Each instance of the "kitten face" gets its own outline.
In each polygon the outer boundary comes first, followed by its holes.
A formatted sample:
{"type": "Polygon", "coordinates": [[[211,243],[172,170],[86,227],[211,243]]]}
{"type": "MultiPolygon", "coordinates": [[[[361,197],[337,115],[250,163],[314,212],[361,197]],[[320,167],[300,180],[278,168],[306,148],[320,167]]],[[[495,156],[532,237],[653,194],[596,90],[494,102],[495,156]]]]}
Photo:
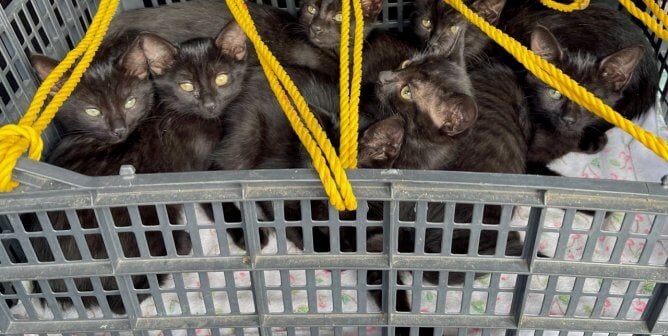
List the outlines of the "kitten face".
{"type": "MultiPolygon", "coordinates": [[[[126,40],[114,44],[115,51],[101,50],[82,77],[80,82],[56,115],[67,133],[76,133],[89,135],[102,142],[113,143],[123,142],[136,127],[141,119],[151,110],[153,102],[153,87],[151,82],[148,78],[137,75],[139,69],[145,69],[147,64],[127,64],[124,60],[129,56],[125,49],[131,44],[126,40]],[[118,56],[119,50],[124,53],[118,56]]],[[[31,55],[31,62],[35,68],[40,78],[45,79],[59,62],[42,55],[31,55]]],[[[61,80],[56,87],[60,87],[65,80],[61,80]]],[[[120,40],[128,37],[119,37],[120,40]]]]}
{"type": "Polygon", "coordinates": [[[161,100],[172,112],[180,113],[195,114],[203,118],[216,118],[220,116],[225,108],[241,91],[246,68],[246,38],[240,27],[233,21],[224,27],[215,39],[198,38],[190,40],[175,46],[166,40],[152,34],[145,35],[141,47],[155,78],[154,83],[161,100]]]}
{"type": "MultiPolygon", "coordinates": [[[[300,9],[299,18],[300,22],[305,26],[310,41],[320,48],[335,51],[339,49],[341,31],[340,27],[342,19],[341,10],[341,0],[309,0],[304,2],[300,9]]],[[[365,23],[365,35],[370,31],[368,28],[376,19],[382,7],[382,0],[361,0],[363,15],[365,23]]],[[[355,25],[351,24],[351,35],[355,25]]],[[[351,7],[351,17],[353,16],[351,7]]]]}
{"type": "Polygon", "coordinates": [[[457,43],[449,55],[419,55],[401,64],[400,68],[393,71],[384,71],[379,74],[379,82],[377,88],[377,95],[382,103],[392,107],[396,111],[403,116],[407,123],[411,124],[430,138],[436,140],[444,136],[452,136],[463,132],[472,126],[477,117],[477,108],[472,97],[472,86],[466,71],[461,53],[462,39],[458,39],[457,43]]]}
{"type": "MultiPolygon", "coordinates": [[[[640,45],[624,48],[602,59],[597,59],[590,55],[570,52],[562,49],[555,36],[546,27],[538,26],[534,29],[531,38],[531,46],[532,50],[555,65],[610,106],[614,106],[622,97],[622,92],[632,76],[636,67],[644,52],[644,48],[640,45]]],[[[533,117],[547,121],[562,133],[574,135],[581,135],[588,126],[600,121],[598,117],[564,96],[558,91],[546,85],[533,76],[528,76],[528,82],[532,91],[529,100],[532,107],[531,112],[533,117]]]]}
{"type": "MultiPolygon", "coordinates": [[[[431,2],[431,6],[425,3],[417,6],[416,19],[414,25],[417,34],[423,38],[428,43],[428,47],[432,52],[445,53],[450,49],[455,42],[459,31],[467,31],[465,43],[464,54],[470,55],[479,53],[489,40],[483,33],[479,31],[462,15],[456,10],[440,1],[431,2]],[[475,29],[475,33],[469,31],[475,29]]],[[[484,19],[494,25],[498,22],[502,10],[505,4],[506,0],[476,0],[469,7],[484,19]]]]}

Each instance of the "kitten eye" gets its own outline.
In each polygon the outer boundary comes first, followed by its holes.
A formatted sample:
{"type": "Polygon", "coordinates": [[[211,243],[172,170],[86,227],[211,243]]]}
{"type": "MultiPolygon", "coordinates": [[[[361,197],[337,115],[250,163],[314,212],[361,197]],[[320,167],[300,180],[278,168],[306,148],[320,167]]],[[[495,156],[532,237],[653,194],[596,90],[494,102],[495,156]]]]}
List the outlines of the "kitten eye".
{"type": "Polygon", "coordinates": [[[410,63],[409,60],[407,60],[403,61],[400,65],[400,69],[405,69],[409,64],[410,63]]]}
{"type": "Polygon", "coordinates": [[[555,100],[558,100],[562,98],[562,94],[558,91],[553,89],[548,89],[547,93],[549,97],[555,100]]]}
{"type": "Polygon", "coordinates": [[[101,115],[101,113],[99,109],[93,108],[87,108],[86,110],[85,108],[85,113],[89,115],[89,116],[96,117],[101,115]]]}
{"type": "Polygon", "coordinates": [[[430,30],[432,28],[432,24],[430,19],[424,18],[421,20],[421,24],[425,29],[430,30]]]}
{"type": "Polygon", "coordinates": [[[333,19],[338,22],[341,22],[342,20],[342,15],[341,13],[337,13],[334,17],[333,19]]]}
{"type": "Polygon", "coordinates": [[[228,75],[224,73],[221,73],[217,75],[215,79],[215,82],[217,86],[221,86],[225,85],[228,81],[228,75]]]}
{"type": "Polygon", "coordinates": [[[406,100],[412,100],[412,94],[410,89],[408,85],[406,85],[402,87],[400,93],[401,97],[406,100]]]}
{"type": "Polygon", "coordinates": [[[452,34],[456,34],[459,31],[460,27],[455,25],[454,25],[450,27],[450,30],[452,34]]]}
{"type": "Polygon", "coordinates": [[[183,82],[179,84],[180,87],[183,91],[190,92],[194,90],[194,87],[192,83],[190,82],[183,82]]]}
{"type": "Polygon", "coordinates": [[[132,98],[127,99],[124,106],[127,109],[133,108],[136,104],[136,98],[132,97],[132,98]]]}
{"type": "Polygon", "coordinates": [[[313,15],[314,14],[317,12],[317,8],[316,7],[312,5],[308,5],[307,7],[307,11],[308,13],[313,15]]]}

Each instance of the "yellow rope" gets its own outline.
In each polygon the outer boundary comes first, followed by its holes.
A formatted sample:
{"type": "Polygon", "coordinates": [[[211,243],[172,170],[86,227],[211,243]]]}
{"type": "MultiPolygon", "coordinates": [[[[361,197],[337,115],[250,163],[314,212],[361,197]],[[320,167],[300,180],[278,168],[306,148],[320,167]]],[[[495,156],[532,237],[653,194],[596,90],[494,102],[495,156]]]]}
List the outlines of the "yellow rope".
{"type": "Polygon", "coordinates": [[[462,0],[443,0],[457,10],[465,17],[511,54],[531,72],[537,77],[552,87],[558,90],[567,97],[605,120],[627,132],[662,158],[668,161],[668,143],[664,140],[634,124],[616,112],[602,101],[547,61],[526,48],[521,44],[484,20],[465,5],[462,0]]]}
{"type": "Polygon", "coordinates": [[[361,2],[358,0],[352,0],[355,23],[355,28],[353,38],[353,59],[352,84],[349,80],[349,45],[350,23],[350,5],[349,0],[342,0],[342,12],[340,54],[340,116],[341,120],[340,139],[340,148],[341,162],[345,168],[355,168],[357,165],[357,156],[358,120],[359,100],[361,89],[363,33],[364,26],[361,2]]]}
{"type": "Polygon", "coordinates": [[[67,54],[63,61],[51,72],[37,90],[29,108],[17,124],[9,124],[0,128],[0,191],[5,192],[13,190],[19,184],[11,179],[12,172],[19,157],[28,150],[28,157],[34,160],[40,160],[43,144],[40,135],[51,121],[60,107],[74,89],[93,58],[104,36],[118,4],[118,0],[101,0],[98,10],[86,34],[79,44],[67,54]],[[81,58],[72,71],[72,73],[40,114],[40,111],[51,90],[76,61],[80,56],[81,58]]]}
{"type": "Polygon", "coordinates": [[[552,0],[540,0],[543,5],[552,9],[564,12],[568,12],[576,10],[581,10],[586,8],[589,4],[589,0],[575,0],[569,4],[564,4],[556,2],[552,0]]]}
{"type": "Polygon", "coordinates": [[[647,13],[641,10],[629,0],[619,0],[619,3],[625,7],[630,14],[642,22],[660,38],[665,40],[668,39],[668,32],[666,29],[667,25],[666,14],[657,4],[652,1],[644,0],[644,2],[656,17],[656,19],[654,19],[647,13]]]}
{"type": "Polygon", "coordinates": [[[316,119],[310,111],[306,102],[292,81],[261,39],[244,4],[243,0],[226,0],[231,12],[240,26],[254,46],[271,87],[293,128],[313,160],[313,164],[320,178],[333,206],[338,210],[355,210],[357,205],[352,191],[352,187],[347,177],[335,150],[316,119]],[[296,108],[299,115],[295,112],[293,104],[296,108]]]}

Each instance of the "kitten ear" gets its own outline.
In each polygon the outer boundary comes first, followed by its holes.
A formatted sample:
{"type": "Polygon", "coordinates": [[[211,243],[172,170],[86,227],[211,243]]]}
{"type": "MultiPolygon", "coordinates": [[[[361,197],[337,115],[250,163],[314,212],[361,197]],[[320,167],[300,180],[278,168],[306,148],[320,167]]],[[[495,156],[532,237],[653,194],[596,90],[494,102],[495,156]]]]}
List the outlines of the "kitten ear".
{"type": "Polygon", "coordinates": [[[495,24],[498,22],[501,12],[505,6],[506,0],[476,0],[471,6],[479,15],[489,22],[495,24]]]}
{"type": "MultiPolygon", "coordinates": [[[[39,54],[33,54],[29,56],[30,62],[36,72],[38,76],[42,81],[46,79],[48,75],[52,72],[59,63],[59,61],[49,57],[39,54]]],[[[50,93],[52,95],[59,91],[63,84],[69,76],[70,72],[68,71],[61,79],[56,82],[50,93]]]]}
{"type": "Polygon", "coordinates": [[[604,58],[599,65],[599,74],[602,79],[612,84],[615,91],[620,91],[627,85],[644,53],[644,47],[641,45],[637,45],[631,47],[625,48],[614,53],[604,58]]]}
{"type": "Polygon", "coordinates": [[[383,0],[360,0],[361,2],[362,7],[363,15],[365,18],[370,18],[374,20],[377,18],[380,13],[382,8],[383,0]]]}
{"type": "Polygon", "coordinates": [[[541,25],[537,25],[532,32],[531,37],[531,50],[543,58],[549,61],[555,61],[563,59],[563,51],[555,36],[545,27],[541,25]]]}
{"type": "Polygon", "coordinates": [[[465,95],[456,95],[449,98],[443,105],[443,109],[437,115],[432,115],[432,119],[436,125],[441,125],[441,131],[449,136],[453,136],[462,133],[471,127],[477,119],[478,115],[477,105],[472,97],[465,95]]]}
{"type": "Polygon", "coordinates": [[[360,139],[358,165],[362,168],[390,168],[393,162],[398,155],[403,141],[404,133],[404,121],[398,116],[393,116],[372,124],[364,133],[360,139]]]}
{"type": "Polygon", "coordinates": [[[127,74],[143,79],[147,78],[149,70],[156,75],[162,75],[174,63],[177,52],[177,48],[173,44],[161,37],[155,34],[142,31],[125,53],[121,59],[121,66],[125,69],[127,74]]]}
{"type": "Polygon", "coordinates": [[[239,25],[235,21],[231,21],[220,31],[215,40],[215,44],[221,49],[222,53],[227,55],[237,60],[243,60],[246,56],[247,49],[246,44],[247,37],[239,25]]]}

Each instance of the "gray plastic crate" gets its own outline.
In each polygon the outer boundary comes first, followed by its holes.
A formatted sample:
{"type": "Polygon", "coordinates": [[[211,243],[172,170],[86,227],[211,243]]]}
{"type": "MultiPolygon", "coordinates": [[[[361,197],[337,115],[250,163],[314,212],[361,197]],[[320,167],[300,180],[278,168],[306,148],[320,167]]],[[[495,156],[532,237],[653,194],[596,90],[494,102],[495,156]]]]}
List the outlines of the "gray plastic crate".
{"type": "MultiPolygon", "coordinates": [[[[349,172],[360,205],[354,220],[343,219],[331,208],[327,220],[312,218],[312,201],[326,199],[317,176],[309,170],[198,173],[88,177],[22,158],[14,175],[24,185],[10,194],[0,194],[0,334],[166,334],[210,335],[255,333],[289,335],[395,334],[397,327],[436,327],[430,333],[466,335],[565,333],[571,331],[585,333],[668,334],[668,271],[666,256],[656,252],[668,248],[668,188],[658,183],[624,182],[454,172],[356,171],[349,172]],[[483,230],[498,232],[498,247],[494,255],[478,255],[476,244],[483,230]],[[472,237],[468,253],[452,254],[448,238],[457,230],[467,230],[472,237]],[[167,256],[151,256],[146,247],[146,232],[159,232],[165,240],[167,256]],[[521,257],[505,256],[505,240],[512,231],[526,236],[521,257]],[[285,227],[302,227],[306,250],[298,253],[288,247],[285,227]],[[82,253],[82,260],[65,260],[59,249],[60,239],[73,237],[82,253]],[[314,252],[313,229],[330,227],[330,252],[314,252]],[[154,206],[162,223],[158,226],[143,226],[137,212],[137,206],[154,206]],[[355,230],[357,252],[342,252],[338,242],[342,227],[355,230]],[[440,230],[445,238],[441,253],[424,253],[424,237],[440,230]],[[472,223],[454,223],[453,215],[455,204],[474,204],[472,223]],[[179,255],[174,248],[174,232],[189,234],[194,246],[188,255],[179,255]],[[367,252],[365,240],[370,231],[383,229],[383,252],[367,252]],[[502,205],[502,221],[496,225],[482,222],[482,213],[487,205],[502,205]],[[120,235],[133,236],[142,254],[136,258],[123,256],[120,235]],[[417,239],[412,252],[398,251],[399,230],[412,230],[417,239]],[[106,304],[105,296],[120,295],[128,312],[126,316],[114,316],[106,304]],[[95,259],[88,252],[88,237],[102,237],[108,256],[95,259]],[[260,250],[259,228],[274,228],[277,236],[275,247],[260,250]],[[247,251],[236,250],[226,237],[229,229],[243,229],[247,251]],[[38,261],[32,248],[35,242],[51,246],[56,262],[38,261]],[[401,290],[411,291],[412,312],[399,312],[393,307],[401,290]],[[48,213],[65,212],[71,227],[55,231],[49,224],[48,213]],[[288,200],[300,201],[301,219],[287,221],[282,210],[288,200]],[[36,214],[43,230],[29,233],[22,224],[20,214],[36,214]],[[255,205],[268,200],[275,210],[275,218],[259,221],[255,205]],[[130,212],[131,227],[114,223],[110,210],[120,208],[130,212]],[[92,209],[97,219],[93,228],[82,228],[76,213],[92,209]],[[242,221],[224,217],[221,204],[240,205],[242,221]],[[170,223],[165,205],[182,205],[184,219],[170,223]],[[82,305],[83,297],[95,297],[102,307],[90,317],[82,305]],[[201,204],[213,205],[214,223],[203,222],[197,211],[201,204]],[[553,255],[538,258],[536,252],[547,236],[553,244],[553,255]],[[447,285],[448,272],[466,272],[463,286],[447,285]],[[79,292],[72,279],[90,278],[95,291],[79,292]],[[443,205],[446,214],[430,223],[425,220],[428,209],[443,205]],[[132,276],[149,274],[149,289],[133,288],[132,276]],[[49,279],[64,279],[68,293],[52,293],[49,279]],[[56,297],[70,297],[74,307],[64,313],[57,308],[56,297]],[[367,292],[382,290],[383,307],[375,308],[367,292]],[[383,218],[368,217],[369,204],[383,204],[383,218]],[[424,271],[439,271],[438,285],[421,281],[424,271]],[[383,284],[367,284],[367,271],[381,271],[383,284]],[[102,289],[101,278],[114,277],[119,289],[102,289]],[[171,274],[170,286],[158,286],[156,274],[171,274]],[[154,311],[150,312],[138,297],[150,294],[154,311]],[[32,293],[28,280],[38,279],[42,293],[32,293]],[[415,208],[414,214],[400,217],[398,208],[415,208]],[[595,210],[594,217],[585,217],[578,209],[595,210]],[[41,298],[53,312],[44,315],[41,298]],[[17,314],[15,302],[26,310],[17,314]],[[413,283],[402,281],[410,272],[413,283]],[[556,216],[560,226],[549,226],[556,216]],[[475,274],[488,274],[474,281],[475,274]],[[574,249],[570,241],[579,240],[574,249]]],[[[94,1],[27,0],[1,1],[0,17],[0,123],[17,121],[37,86],[26,56],[28,49],[61,58],[83,35],[98,4],[94,1]]],[[[399,1],[386,3],[381,25],[400,28],[411,6],[399,1]]],[[[164,0],[123,1],[123,9],[163,4],[164,0]]],[[[654,40],[665,77],[666,45],[654,40]]],[[[295,2],[270,0],[270,4],[295,11],[295,2]]],[[[51,145],[58,140],[58,131],[53,127],[45,138],[51,145]]],[[[661,91],[661,106],[666,104],[665,86],[661,91]]]]}

